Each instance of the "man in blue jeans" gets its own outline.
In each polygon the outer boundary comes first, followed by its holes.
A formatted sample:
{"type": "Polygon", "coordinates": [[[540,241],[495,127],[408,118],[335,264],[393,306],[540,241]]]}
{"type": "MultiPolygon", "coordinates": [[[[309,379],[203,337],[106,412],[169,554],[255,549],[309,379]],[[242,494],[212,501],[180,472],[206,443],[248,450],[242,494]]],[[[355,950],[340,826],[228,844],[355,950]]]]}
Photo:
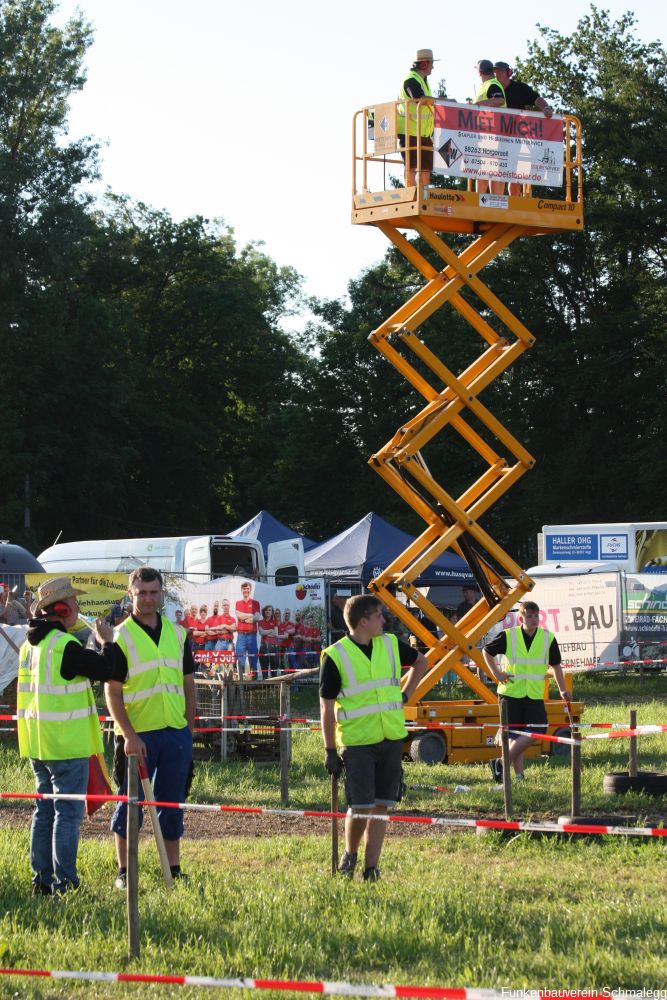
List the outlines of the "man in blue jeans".
{"type": "MultiPolygon", "coordinates": [[[[105,681],[111,676],[114,662],[113,631],[108,623],[98,618],[95,627],[97,639],[103,644],[101,653],[85,649],[77,639],[68,633],[79,617],[78,596],[84,592],[74,588],[69,577],[47,580],[39,587],[37,600],[32,604],[27,639],[20,649],[17,695],[19,748],[21,756],[28,757],[36,780],[36,792],[41,795],[84,795],[87,791],[90,756],[103,751],[99,720],[90,680],[105,681]]],[[[80,828],[84,813],[85,802],[57,799],[37,799],[31,827],[30,856],[33,896],[50,895],[78,888],[79,878],[76,865],[80,828]]]]}
{"type": "MultiPolygon", "coordinates": [[[[128,592],[132,600],[132,614],[115,632],[115,662],[113,678],[106,685],[107,704],[115,724],[117,753],[137,756],[154,782],[154,793],[158,801],[183,802],[192,763],[192,732],[195,716],[194,661],[185,629],[160,614],[164,599],[162,574],[154,568],[142,566],[130,573],[128,592]]],[[[158,816],[172,875],[181,879],[180,842],[183,832],[183,810],[172,807],[159,807],[158,816]]],[[[119,803],[112,818],[111,828],[115,835],[119,871],[115,883],[117,889],[126,889],[127,859],[126,823],[127,805],[119,803]]],[[[126,775],[121,786],[121,795],[126,791],[126,775]]]]}

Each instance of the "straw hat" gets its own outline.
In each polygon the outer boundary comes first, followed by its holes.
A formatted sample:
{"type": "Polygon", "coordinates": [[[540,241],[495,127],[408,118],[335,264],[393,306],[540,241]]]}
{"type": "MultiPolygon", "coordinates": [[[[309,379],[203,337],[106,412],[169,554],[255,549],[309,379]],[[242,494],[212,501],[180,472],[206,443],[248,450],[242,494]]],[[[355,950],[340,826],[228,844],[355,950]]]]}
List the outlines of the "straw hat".
{"type": "Polygon", "coordinates": [[[32,604],[30,608],[30,613],[33,617],[37,615],[46,607],[58,601],[87,593],[73,587],[71,579],[67,577],[59,577],[47,580],[38,587],[37,594],[37,598],[32,604]]]}
{"type": "Polygon", "coordinates": [[[424,62],[428,61],[432,62],[437,61],[441,61],[438,59],[434,59],[433,50],[429,48],[418,49],[416,55],[414,62],[424,62]]]}

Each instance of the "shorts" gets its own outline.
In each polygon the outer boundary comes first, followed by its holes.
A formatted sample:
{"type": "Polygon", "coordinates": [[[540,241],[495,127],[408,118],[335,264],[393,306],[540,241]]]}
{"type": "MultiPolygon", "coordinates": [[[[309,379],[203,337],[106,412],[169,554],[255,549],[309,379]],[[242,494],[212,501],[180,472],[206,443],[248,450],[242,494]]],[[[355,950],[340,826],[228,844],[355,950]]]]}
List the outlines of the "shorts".
{"type": "MultiPolygon", "coordinates": [[[[432,171],[433,167],[433,141],[432,137],[421,137],[420,145],[421,149],[421,169],[425,171],[432,171]]],[[[410,169],[417,169],[417,145],[415,136],[410,136],[410,169]]],[[[406,144],[406,138],[404,134],[399,134],[399,144],[401,148],[401,157],[405,163],[406,155],[404,151],[406,144]]]]}
{"type": "Polygon", "coordinates": [[[347,803],[350,808],[371,808],[376,805],[392,807],[400,800],[400,792],[402,776],[403,739],[399,740],[385,740],[376,744],[345,747],[341,753],[345,766],[345,790],[347,803]]]}
{"type": "MultiPolygon", "coordinates": [[[[519,698],[506,696],[500,696],[499,703],[502,707],[503,702],[507,704],[508,710],[508,722],[510,727],[517,726],[519,732],[535,733],[540,734],[546,732],[547,720],[545,705],[543,700],[524,697],[519,698]]],[[[517,738],[513,734],[510,738],[517,738]]]]}
{"type": "MultiPolygon", "coordinates": [[[[147,753],[147,769],[153,783],[155,801],[183,802],[192,759],[192,734],[188,726],[181,729],[167,728],[138,734],[146,745],[147,753]]],[[[179,808],[158,807],[157,812],[163,836],[168,840],[179,840],[183,833],[183,810],[179,808]]],[[[118,803],[111,820],[111,830],[125,839],[126,835],[127,804],[118,803]]],[[[126,774],[118,794],[126,794],[126,774]]],[[[139,810],[139,823],[141,827],[143,809],[139,810]]],[[[143,789],[139,785],[139,795],[143,798],[143,789]]]]}

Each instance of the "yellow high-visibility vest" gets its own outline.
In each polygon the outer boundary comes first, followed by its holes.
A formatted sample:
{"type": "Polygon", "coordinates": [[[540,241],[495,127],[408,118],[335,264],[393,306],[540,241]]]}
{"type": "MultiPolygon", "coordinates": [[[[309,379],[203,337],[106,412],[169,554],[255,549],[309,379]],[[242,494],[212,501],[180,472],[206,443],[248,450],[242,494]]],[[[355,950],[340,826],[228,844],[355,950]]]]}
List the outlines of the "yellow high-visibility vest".
{"type": "Polygon", "coordinates": [[[126,619],[115,631],[115,639],[125,655],[129,674],[123,686],[123,699],[128,718],[136,732],[146,732],[166,728],[182,729],[187,725],[183,679],[183,655],[186,631],[162,616],[160,637],[158,646],[132,618],[126,619]]]}
{"type": "Polygon", "coordinates": [[[402,696],[400,684],[401,668],[397,638],[390,633],[373,638],[370,661],[353,641],[346,636],[322,652],[335,662],[340,674],[342,686],[335,702],[336,728],[337,741],[340,746],[366,745],[388,740],[404,739],[407,735],[402,705],[402,696]]]}
{"type": "Polygon", "coordinates": [[[494,76],[492,78],[484,82],[476,94],[474,103],[478,103],[479,101],[487,99],[488,95],[488,91],[492,85],[496,85],[501,89],[503,100],[501,107],[506,107],[506,100],[504,88],[494,76]]]}
{"type": "Polygon", "coordinates": [[[89,757],[93,754],[104,752],[97,710],[90,681],[80,676],[71,681],[65,680],[60,673],[64,650],[70,642],[79,643],[76,638],[54,627],[35,647],[26,640],[20,648],[17,695],[19,750],[21,756],[42,760],[64,760],[89,757]]]}
{"type": "MultiPolygon", "coordinates": [[[[403,86],[399,95],[400,102],[397,106],[397,117],[396,128],[398,133],[405,133],[406,129],[405,106],[404,101],[410,101],[409,112],[409,135],[414,136],[418,135],[417,122],[418,112],[417,103],[409,95],[403,86]]],[[[434,130],[434,114],[432,106],[423,106],[419,107],[420,130],[421,137],[430,137],[434,130]]],[[[421,77],[418,72],[412,70],[406,79],[415,79],[422,88],[425,97],[431,98],[433,96],[427,80],[421,77]]]]}
{"type": "Polygon", "coordinates": [[[507,661],[505,667],[506,672],[512,675],[512,680],[497,685],[498,694],[519,698],[526,697],[536,700],[544,700],[545,680],[549,664],[549,650],[555,634],[541,628],[537,629],[533,637],[529,651],[526,647],[524,636],[520,626],[505,630],[507,645],[505,656],[507,661]]]}

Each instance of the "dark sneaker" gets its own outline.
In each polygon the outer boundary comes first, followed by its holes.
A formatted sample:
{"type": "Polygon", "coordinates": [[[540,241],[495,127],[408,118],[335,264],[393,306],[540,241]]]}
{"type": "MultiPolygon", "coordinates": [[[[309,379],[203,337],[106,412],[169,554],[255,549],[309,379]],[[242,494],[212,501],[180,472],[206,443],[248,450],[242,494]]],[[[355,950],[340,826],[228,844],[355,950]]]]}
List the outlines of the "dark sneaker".
{"type": "Polygon", "coordinates": [[[492,774],[496,783],[501,783],[503,780],[503,767],[501,759],[494,759],[489,762],[492,774]]]}
{"type": "Polygon", "coordinates": [[[33,897],[46,896],[52,896],[52,887],[40,882],[32,883],[31,894],[33,897]]]}
{"type": "Polygon", "coordinates": [[[182,872],[179,866],[172,866],[171,871],[172,879],[175,881],[180,881],[184,885],[189,882],[189,876],[185,873],[182,872]]]}
{"type": "Polygon", "coordinates": [[[521,782],[525,780],[525,776],[524,772],[520,772],[515,774],[515,781],[517,782],[521,782]]]}
{"type": "Polygon", "coordinates": [[[114,882],[114,886],[117,890],[124,891],[127,889],[127,876],[126,871],[120,871],[114,882]]]}
{"type": "Polygon", "coordinates": [[[343,854],[338,866],[338,872],[351,879],[353,877],[357,861],[357,853],[348,853],[346,850],[343,854]]]}
{"type": "Polygon", "coordinates": [[[380,879],[381,875],[380,870],[375,866],[371,866],[366,868],[363,874],[363,880],[369,882],[376,882],[380,879]]]}

